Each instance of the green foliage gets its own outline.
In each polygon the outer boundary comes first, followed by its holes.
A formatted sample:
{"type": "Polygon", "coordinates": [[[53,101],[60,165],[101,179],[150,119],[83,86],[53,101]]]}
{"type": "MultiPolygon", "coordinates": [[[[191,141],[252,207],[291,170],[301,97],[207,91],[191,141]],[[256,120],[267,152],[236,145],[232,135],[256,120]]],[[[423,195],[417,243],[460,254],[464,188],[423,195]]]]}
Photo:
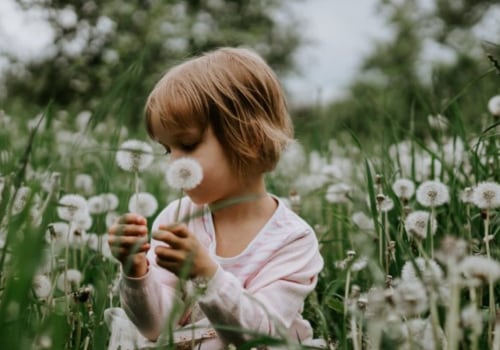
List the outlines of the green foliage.
{"type": "MultiPolygon", "coordinates": [[[[50,102],[60,109],[79,110],[102,110],[106,118],[119,114],[126,125],[136,127],[141,124],[142,110],[147,94],[164,71],[185,58],[222,46],[245,46],[252,47],[259,51],[276,70],[284,72],[292,67],[292,54],[302,40],[294,17],[283,5],[281,0],[257,1],[246,0],[168,1],[152,0],[135,2],[120,0],[95,2],[91,1],[66,1],[62,0],[40,1],[16,0],[25,8],[41,8],[46,10],[47,18],[55,33],[53,52],[45,53],[25,66],[20,76],[13,68],[5,77],[7,94],[1,101],[10,112],[16,104],[27,101],[42,109],[50,102]],[[275,19],[278,11],[287,13],[285,21],[275,19]],[[65,18],[76,16],[74,22],[65,18]],[[119,94],[108,93],[117,90],[119,94]]],[[[16,62],[15,57],[9,57],[12,63],[16,62]]]]}

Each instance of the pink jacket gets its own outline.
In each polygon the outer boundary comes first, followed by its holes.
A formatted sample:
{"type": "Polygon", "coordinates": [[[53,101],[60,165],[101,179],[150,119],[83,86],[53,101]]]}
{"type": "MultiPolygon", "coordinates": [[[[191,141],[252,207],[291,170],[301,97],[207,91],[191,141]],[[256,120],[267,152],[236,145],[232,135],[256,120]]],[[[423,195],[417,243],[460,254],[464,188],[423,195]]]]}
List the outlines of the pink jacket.
{"type": "MultiPolygon", "coordinates": [[[[308,321],[302,318],[304,299],[316,286],[318,274],[324,265],[319,251],[317,239],[312,228],[281,201],[272,217],[242,253],[232,258],[218,257],[215,253],[216,242],[211,214],[207,206],[197,206],[186,196],[181,203],[180,217],[201,213],[189,221],[188,227],[209,250],[211,255],[219,265],[217,272],[207,283],[203,294],[195,296],[194,307],[187,307],[189,296],[193,297],[193,288],[184,288],[184,293],[178,292],[178,278],[169,271],[158,266],[155,260],[154,247],[165,243],[152,240],[152,247],[147,255],[150,266],[148,273],[143,278],[130,278],[122,276],[120,292],[122,306],[131,320],[146,338],[156,340],[172,324],[182,324],[173,328],[196,326],[205,327],[205,331],[195,336],[208,346],[202,347],[216,349],[230,343],[237,345],[251,338],[251,334],[219,329],[215,333],[210,327],[222,325],[287,339],[293,342],[306,342],[312,338],[312,330],[308,321]]],[[[172,224],[178,201],[165,208],[157,217],[152,226],[153,231],[161,224],[172,224]]]]}

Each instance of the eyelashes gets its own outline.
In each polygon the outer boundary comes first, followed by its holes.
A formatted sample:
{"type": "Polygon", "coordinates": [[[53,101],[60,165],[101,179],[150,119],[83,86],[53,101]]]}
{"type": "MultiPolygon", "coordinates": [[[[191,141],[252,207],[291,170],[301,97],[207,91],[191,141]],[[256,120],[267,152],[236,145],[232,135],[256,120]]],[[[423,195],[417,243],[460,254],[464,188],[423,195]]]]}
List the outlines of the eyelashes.
{"type": "MultiPolygon", "coordinates": [[[[186,152],[191,152],[195,150],[199,144],[200,143],[195,143],[193,144],[181,144],[177,146],[181,151],[186,152]]],[[[169,155],[171,152],[171,148],[167,146],[162,144],[165,150],[164,153],[164,155],[169,155]]]]}

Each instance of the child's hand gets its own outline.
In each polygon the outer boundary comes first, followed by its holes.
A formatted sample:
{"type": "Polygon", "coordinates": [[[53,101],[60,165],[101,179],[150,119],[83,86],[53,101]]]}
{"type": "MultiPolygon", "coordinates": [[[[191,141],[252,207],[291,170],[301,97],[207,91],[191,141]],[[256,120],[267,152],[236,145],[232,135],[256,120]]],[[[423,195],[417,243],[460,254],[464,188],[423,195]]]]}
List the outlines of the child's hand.
{"type": "Polygon", "coordinates": [[[147,234],[148,232],[146,219],[139,215],[130,213],[119,217],[115,223],[108,230],[109,235],[108,242],[112,253],[121,263],[124,268],[125,274],[131,277],[140,277],[147,273],[147,261],[145,252],[149,251],[150,245],[147,234]]]}
{"type": "Polygon", "coordinates": [[[178,276],[182,275],[183,269],[188,268],[186,277],[200,277],[209,278],[213,276],[217,269],[217,265],[210,257],[206,248],[201,245],[193,233],[189,231],[185,224],[181,224],[173,226],[160,225],[159,230],[153,232],[153,237],[157,240],[167,243],[170,247],[160,246],[156,247],[155,250],[158,265],[170,271],[178,276]]]}

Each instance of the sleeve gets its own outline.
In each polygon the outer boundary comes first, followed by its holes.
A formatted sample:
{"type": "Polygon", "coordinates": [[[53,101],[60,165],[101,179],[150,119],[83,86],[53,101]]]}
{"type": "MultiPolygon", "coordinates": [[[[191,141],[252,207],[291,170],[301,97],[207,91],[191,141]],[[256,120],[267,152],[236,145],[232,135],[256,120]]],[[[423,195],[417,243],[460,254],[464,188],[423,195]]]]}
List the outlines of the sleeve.
{"type": "Polygon", "coordinates": [[[244,288],[236,277],[220,268],[208,283],[206,291],[199,299],[199,305],[217,331],[223,342],[239,345],[251,338],[251,334],[227,330],[227,326],[248,330],[249,332],[274,336],[285,334],[293,322],[302,311],[305,298],[316,286],[318,275],[323,266],[323,260],[319,252],[317,240],[313,232],[309,232],[284,246],[274,254],[254,278],[249,288],[244,288]],[[226,330],[221,327],[217,330],[217,326],[226,326],[226,330]]]}
{"type": "MultiPolygon", "coordinates": [[[[167,323],[173,324],[177,324],[179,318],[184,307],[182,299],[180,295],[177,291],[178,279],[174,274],[163,268],[157,265],[156,260],[155,247],[165,243],[151,239],[151,247],[147,254],[149,267],[146,275],[139,278],[132,278],[125,276],[122,272],[120,284],[120,298],[122,306],[127,315],[145,337],[151,340],[156,340],[165,327],[167,323]]],[[[170,205],[160,213],[153,223],[151,230],[157,229],[160,223],[166,222],[170,222],[173,205],[170,205]]]]}

